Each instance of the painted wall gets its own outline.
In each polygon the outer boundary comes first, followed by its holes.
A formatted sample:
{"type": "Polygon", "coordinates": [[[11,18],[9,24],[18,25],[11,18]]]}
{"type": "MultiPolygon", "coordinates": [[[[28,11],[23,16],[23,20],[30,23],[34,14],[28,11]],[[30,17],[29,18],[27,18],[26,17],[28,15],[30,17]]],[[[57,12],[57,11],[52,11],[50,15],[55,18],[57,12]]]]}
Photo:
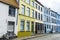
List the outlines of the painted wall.
{"type": "Polygon", "coordinates": [[[7,5],[3,3],[0,2],[0,38],[3,34],[7,33],[8,21],[12,21],[15,22],[15,33],[17,36],[17,27],[16,22],[17,24],[16,20],[17,22],[16,18],[17,20],[17,8],[16,11],[16,16],[14,17],[8,16],[9,12],[9,5],[7,5]]]}
{"type": "Polygon", "coordinates": [[[43,21],[35,19],[35,12],[34,14],[34,18],[32,18],[32,10],[36,11],[41,14],[43,14],[43,12],[42,12],[31,5],[31,2],[33,1],[39,5],[36,1],[33,0],[30,0],[30,4],[29,4],[22,0],[20,0],[19,6],[19,10],[18,21],[18,37],[30,36],[32,34],[31,29],[31,23],[33,20],[34,24],[34,32],[35,30],[35,22],[42,23],[43,23],[43,21]],[[27,8],[30,8],[30,16],[26,16],[27,12],[26,14],[26,9],[25,10],[25,14],[23,16],[21,13],[21,9],[22,11],[21,7],[23,6],[20,5],[24,5],[25,7],[25,8],[29,7],[27,8]],[[20,23],[21,19],[24,19],[25,21],[25,29],[22,33],[20,30],[20,23]],[[29,20],[30,22],[30,31],[28,33],[26,30],[26,21],[29,20]]]}
{"type": "Polygon", "coordinates": [[[8,16],[7,17],[8,13],[9,6],[2,3],[0,3],[0,37],[7,32],[7,18],[8,16]]]}

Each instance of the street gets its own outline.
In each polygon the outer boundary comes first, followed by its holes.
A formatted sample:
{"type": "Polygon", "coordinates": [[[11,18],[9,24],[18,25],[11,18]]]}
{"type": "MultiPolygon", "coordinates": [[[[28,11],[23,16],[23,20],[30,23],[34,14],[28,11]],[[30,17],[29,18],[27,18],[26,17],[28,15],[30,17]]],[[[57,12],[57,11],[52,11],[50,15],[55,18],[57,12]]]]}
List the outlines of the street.
{"type": "Polygon", "coordinates": [[[60,40],[60,34],[50,34],[50,35],[40,37],[29,39],[25,39],[28,40],[60,40]]]}

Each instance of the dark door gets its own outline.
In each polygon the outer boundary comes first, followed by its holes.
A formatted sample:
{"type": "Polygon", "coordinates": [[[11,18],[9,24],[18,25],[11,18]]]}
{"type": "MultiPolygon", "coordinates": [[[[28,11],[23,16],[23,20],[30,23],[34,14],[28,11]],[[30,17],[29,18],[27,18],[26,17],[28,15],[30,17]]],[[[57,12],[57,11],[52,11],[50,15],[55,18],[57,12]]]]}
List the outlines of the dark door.
{"type": "Polygon", "coordinates": [[[30,23],[32,24],[31,26],[32,28],[31,29],[33,34],[34,32],[34,22],[30,23]]]}
{"type": "Polygon", "coordinates": [[[46,26],[45,28],[45,34],[46,32],[46,26]]]}
{"type": "Polygon", "coordinates": [[[35,23],[35,32],[37,35],[37,23],[35,23]]]}

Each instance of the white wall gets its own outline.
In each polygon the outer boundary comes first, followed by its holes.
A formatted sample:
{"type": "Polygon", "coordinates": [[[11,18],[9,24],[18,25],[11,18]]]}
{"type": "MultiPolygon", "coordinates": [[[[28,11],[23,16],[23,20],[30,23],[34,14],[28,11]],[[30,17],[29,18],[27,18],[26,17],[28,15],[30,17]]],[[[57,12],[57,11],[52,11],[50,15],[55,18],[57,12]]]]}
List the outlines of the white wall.
{"type": "Polygon", "coordinates": [[[15,17],[9,16],[9,14],[8,12],[7,22],[10,21],[15,22],[15,28],[14,32],[17,36],[18,28],[17,24],[16,26],[17,16],[17,8],[15,12],[15,17]]]}
{"type": "Polygon", "coordinates": [[[15,29],[14,33],[17,35],[18,28],[16,24],[17,14],[17,8],[16,11],[15,15],[16,13],[15,17],[13,17],[9,16],[9,5],[4,4],[0,2],[0,36],[1,36],[6,33],[7,33],[8,21],[16,22],[15,23],[15,29]]]}
{"type": "Polygon", "coordinates": [[[2,3],[0,3],[0,36],[1,36],[7,32],[7,18],[8,10],[9,6],[2,3]]]}

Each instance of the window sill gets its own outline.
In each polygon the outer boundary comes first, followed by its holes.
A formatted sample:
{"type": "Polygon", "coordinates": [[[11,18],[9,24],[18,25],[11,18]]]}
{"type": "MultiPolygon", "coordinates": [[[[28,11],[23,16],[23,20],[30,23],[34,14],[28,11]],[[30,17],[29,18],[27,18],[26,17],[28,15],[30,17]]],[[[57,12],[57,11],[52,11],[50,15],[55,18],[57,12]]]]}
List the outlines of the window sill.
{"type": "Polygon", "coordinates": [[[24,31],[19,31],[22,32],[26,32],[24,31]]]}
{"type": "Polygon", "coordinates": [[[16,16],[9,15],[7,16],[14,17],[16,16]]]}
{"type": "Polygon", "coordinates": [[[31,31],[27,31],[25,32],[29,32],[31,31]]]}

